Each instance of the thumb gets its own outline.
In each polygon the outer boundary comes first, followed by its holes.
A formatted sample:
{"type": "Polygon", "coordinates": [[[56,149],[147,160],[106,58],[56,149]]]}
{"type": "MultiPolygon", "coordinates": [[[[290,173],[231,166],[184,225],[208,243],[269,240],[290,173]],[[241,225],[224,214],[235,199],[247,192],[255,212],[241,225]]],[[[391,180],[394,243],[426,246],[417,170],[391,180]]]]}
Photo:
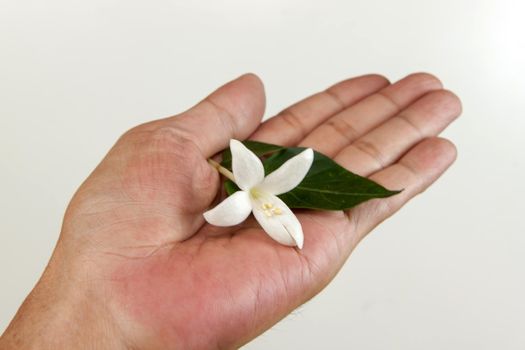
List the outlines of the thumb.
{"type": "Polygon", "coordinates": [[[254,132],[260,123],[265,109],[265,96],[263,82],[255,74],[245,74],[219,88],[195,106],[180,115],[164,119],[163,121],[172,126],[180,128],[189,133],[205,158],[209,158],[227,147],[231,138],[244,139],[254,132]]]}

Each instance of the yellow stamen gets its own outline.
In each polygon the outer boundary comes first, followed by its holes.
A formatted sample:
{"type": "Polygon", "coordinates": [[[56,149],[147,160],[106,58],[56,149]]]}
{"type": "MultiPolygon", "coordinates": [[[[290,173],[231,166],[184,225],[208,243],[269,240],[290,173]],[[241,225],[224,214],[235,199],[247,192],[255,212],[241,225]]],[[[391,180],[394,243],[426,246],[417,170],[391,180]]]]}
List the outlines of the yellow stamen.
{"type": "Polygon", "coordinates": [[[282,214],[282,210],[279,208],[275,208],[272,210],[273,214],[277,215],[281,215],[282,214]]]}

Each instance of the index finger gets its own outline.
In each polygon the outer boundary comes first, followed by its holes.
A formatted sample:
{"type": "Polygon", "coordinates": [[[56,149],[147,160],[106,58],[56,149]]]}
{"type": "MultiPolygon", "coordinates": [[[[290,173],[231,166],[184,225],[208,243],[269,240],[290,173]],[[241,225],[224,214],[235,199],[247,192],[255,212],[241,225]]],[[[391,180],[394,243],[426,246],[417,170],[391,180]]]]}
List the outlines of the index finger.
{"type": "Polygon", "coordinates": [[[277,115],[263,123],[250,138],[257,141],[272,143],[287,146],[293,146],[298,144],[315,128],[334,115],[390,84],[385,77],[378,75],[372,74],[353,78],[338,83],[321,92],[315,94],[285,109],[277,115]]]}

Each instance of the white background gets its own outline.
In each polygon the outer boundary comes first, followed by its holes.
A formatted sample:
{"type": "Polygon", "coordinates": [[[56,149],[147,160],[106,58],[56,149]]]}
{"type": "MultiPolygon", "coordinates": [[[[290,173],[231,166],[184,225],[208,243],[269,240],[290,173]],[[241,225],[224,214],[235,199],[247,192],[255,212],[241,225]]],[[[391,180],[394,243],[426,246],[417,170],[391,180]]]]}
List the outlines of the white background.
{"type": "Polygon", "coordinates": [[[464,113],[444,134],[458,145],[459,160],[440,181],[363,241],[333,283],[315,298],[252,343],[246,349],[422,349],[525,349],[525,226],[524,222],[525,168],[525,47],[524,2],[507,0],[465,1],[452,0],[430,1],[267,0],[263,1],[230,0],[224,1],[0,0],[0,331],[4,329],[43,270],[58,237],[62,215],[71,195],[122,132],[136,124],[182,111],[222,83],[250,70],[260,75],[267,87],[268,116],[300,98],[347,77],[373,72],[382,73],[394,81],[413,71],[431,71],[463,99],[464,113]]]}

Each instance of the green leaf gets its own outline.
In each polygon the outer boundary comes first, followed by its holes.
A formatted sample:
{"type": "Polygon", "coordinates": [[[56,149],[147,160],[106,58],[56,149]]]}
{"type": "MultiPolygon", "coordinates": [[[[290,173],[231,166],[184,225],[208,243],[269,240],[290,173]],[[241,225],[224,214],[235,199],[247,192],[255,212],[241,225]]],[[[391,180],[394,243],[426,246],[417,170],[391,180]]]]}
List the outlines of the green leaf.
{"type": "MultiPolygon", "coordinates": [[[[368,179],[357,175],[347,170],[328,157],[318,152],[314,152],[314,161],[307,175],[299,185],[291,191],[283,194],[279,196],[290,208],[308,208],[313,209],[336,210],[348,209],[367,200],[374,198],[383,198],[391,196],[401,191],[391,191],[368,179]]],[[[305,148],[287,148],[275,154],[267,159],[264,164],[266,173],[270,173],[275,170],[287,160],[300,153],[305,148]]]]}
{"type": "MultiPolygon", "coordinates": [[[[290,191],[278,196],[291,208],[303,208],[327,210],[341,210],[348,209],[370,199],[388,197],[396,194],[401,191],[391,191],[368,179],[352,173],[341,166],[328,157],[318,152],[314,152],[314,161],[307,175],[297,187],[290,191]]],[[[289,148],[256,142],[258,150],[265,149],[264,155],[272,154],[263,161],[266,175],[274,171],[289,159],[305,149],[297,147],[289,148]]],[[[234,183],[228,180],[225,184],[225,188],[228,194],[236,192],[238,188],[234,183]]],[[[242,142],[251,150],[251,142],[242,142]]],[[[231,167],[231,154],[230,153],[229,163],[231,167]]]]}
{"type": "Polygon", "coordinates": [[[224,182],[224,186],[227,194],[230,195],[240,190],[240,189],[234,182],[230,180],[227,180],[224,182]]]}

